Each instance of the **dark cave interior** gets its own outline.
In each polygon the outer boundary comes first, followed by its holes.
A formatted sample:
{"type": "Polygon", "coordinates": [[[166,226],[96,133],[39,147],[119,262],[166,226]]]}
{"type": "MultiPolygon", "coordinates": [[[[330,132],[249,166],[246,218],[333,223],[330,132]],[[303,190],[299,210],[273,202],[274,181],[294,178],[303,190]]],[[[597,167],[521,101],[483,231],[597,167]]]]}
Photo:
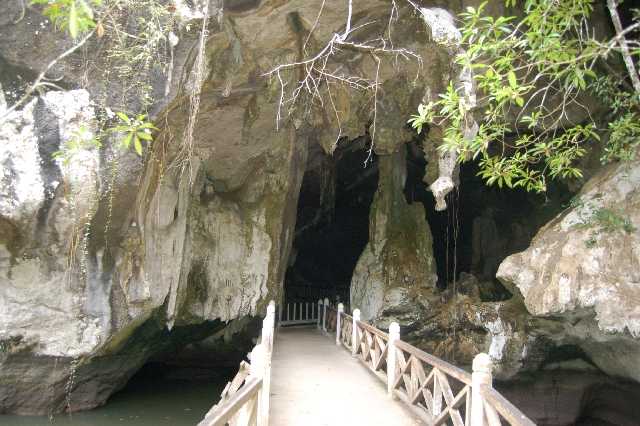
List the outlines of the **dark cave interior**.
{"type": "MultiPolygon", "coordinates": [[[[351,141],[341,141],[332,156],[325,154],[317,143],[311,147],[299,198],[295,238],[284,285],[287,301],[299,301],[310,302],[326,296],[333,300],[349,301],[349,288],[354,268],[369,239],[369,210],[377,188],[378,175],[377,158],[374,154],[367,163],[369,140],[365,136],[351,141]]],[[[511,296],[494,277],[500,262],[508,255],[525,249],[538,229],[556,214],[569,199],[553,186],[546,196],[486,186],[477,175],[477,165],[472,163],[461,166],[459,187],[447,196],[448,209],[441,212],[436,211],[434,199],[424,179],[427,162],[421,147],[415,140],[407,144],[407,177],[403,194],[409,203],[423,203],[433,237],[433,251],[437,266],[438,286],[441,290],[454,286],[461,272],[472,273],[481,279],[494,282],[496,288],[492,300],[501,300],[511,296]]]]}

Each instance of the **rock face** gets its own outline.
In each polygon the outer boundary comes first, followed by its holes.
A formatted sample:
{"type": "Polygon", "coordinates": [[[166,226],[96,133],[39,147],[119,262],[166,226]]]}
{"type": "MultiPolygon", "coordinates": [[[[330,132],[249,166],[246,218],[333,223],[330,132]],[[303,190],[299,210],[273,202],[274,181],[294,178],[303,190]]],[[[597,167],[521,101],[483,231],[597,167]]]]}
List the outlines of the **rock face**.
{"type": "MultiPolygon", "coordinates": [[[[105,105],[92,99],[88,90],[47,92],[4,119],[6,105],[2,96],[0,215],[0,412],[35,414],[91,408],[104,403],[152,355],[179,341],[199,340],[226,326],[230,334],[241,330],[246,316],[257,315],[270,298],[279,298],[295,221],[296,202],[305,162],[305,130],[296,131],[290,124],[276,132],[274,101],[265,90],[264,80],[256,84],[256,75],[262,74],[248,39],[254,35],[252,23],[245,20],[234,35],[211,18],[207,60],[213,72],[202,88],[202,101],[195,131],[196,146],[189,160],[191,167],[184,175],[179,164],[181,140],[189,112],[187,89],[183,87],[171,107],[164,113],[164,127],[144,167],[134,153],[120,151],[115,140],[103,140],[103,149],[80,149],[67,165],[53,157],[83,126],[95,132],[94,104],[104,112],[105,105]],[[242,64],[230,65],[224,60],[230,53],[247,55],[242,64]]],[[[21,60],[14,56],[21,41],[18,31],[0,47],[1,56],[25,74],[44,66],[50,55],[66,46],[52,37],[50,51],[41,55],[42,44],[21,60]]],[[[76,85],[74,61],[56,66],[68,85],[76,85]]],[[[191,43],[187,33],[181,52],[176,51],[175,73],[182,70],[191,43]]],[[[22,24],[43,21],[35,11],[29,11],[22,24]]],[[[95,77],[89,91],[108,83],[95,77]]],[[[2,16],[2,31],[15,24],[2,16]]],[[[178,82],[190,81],[189,70],[185,70],[178,82]]],[[[9,94],[9,107],[16,100],[15,94],[9,94]]],[[[168,104],[171,98],[162,98],[157,104],[168,104]]],[[[30,29],[21,37],[33,37],[30,29]]]]}
{"type": "Polygon", "coordinates": [[[391,155],[381,156],[379,162],[379,183],[370,212],[369,242],[359,260],[354,272],[351,287],[351,306],[360,308],[363,320],[375,320],[383,327],[391,321],[399,321],[405,325],[411,326],[428,307],[435,288],[436,278],[432,243],[430,230],[426,222],[424,209],[421,204],[409,205],[404,197],[403,189],[406,178],[406,163],[404,146],[400,151],[391,155]]]}
{"type": "Polygon", "coordinates": [[[52,155],[63,148],[64,142],[73,139],[82,128],[91,136],[95,113],[86,90],[76,90],[67,92],[50,92],[30,102],[20,111],[12,113],[0,128],[0,162],[2,169],[0,188],[0,341],[2,348],[0,355],[0,400],[4,411],[39,412],[46,399],[54,406],[60,401],[60,393],[64,386],[63,377],[67,375],[70,359],[94,352],[107,340],[111,330],[108,295],[101,287],[85,285],[85,278],[98,272],[88,255],[89,242],[86,233],[98,204],[100,163],[98,149],[94,147],[78,151],[73,161],[66,165],[62,159],[54,159],[52,155]],[[51,369],[60,359],[60,370],[51,369]],[[38,354],[37,360],[26,354],[38,354]],[[52,385],[51,393],[44,392],[52,385]]]}
{"type": "Polygon", "coordinates": [[[640,357],[640,161],[612,165],[602,170],[589,180],[567,210],[540,230],[527,250],[509,257],[500,265],[497,276],[512,291],[521,296],[528,311],[535,317],[553,320],[560,329],[550,332],[551,338],[579,346],[599,368],[611,375],[640,380],[638,368],[640,357]]]}
{"type": "Polygon", "coordinates": [[[14,113],[3,125],[0,131],[0,160],[3,175],[0,181],[0,264],[3,284],[0,288],[0,336],[20,336],[23,341],[38,341],[40,354],[49,356],[74,355],[89,352],[95,348],[108,332],[109,324],[95,318],[79,315],[86,307],[98,309],[103,301],[103,294],[79,287],[74,272],[67,273],[65,253],[70,249],[80,254],[85,250],[87,241],[81,233],[86,222],[90,221],[97,204],[99,156],[96,148],[79,151],[77,161],[67,166],[50,156],[83,125],[91,125],[94,119],[93,109],[89,102],[89,93],[83,90],[66,92],[51,92],[29,103],[22,111],[14,113]]]}
{"type": "MultiPolygon", "coordinates": [[[[0,153],[0,308],[0,412],[33,414],[90,408],[102,404],[152,355],[171,345],[200,339],[224,329],[233,334],[248,317],[259,314],[269,299],[280,297],[296,219],[296,205],[309,143],[317,143],[330,153],[337,137],[353,139],[376,132],[375,148],[384,171],[373,217],[377,224],[361,269],[385,284],[401,279],[402,286],[383,290],[391,315],[414,315],[400,306],[418,293],[429,293],[435,280],[429,233],[422,208],[408,205],[402,196],[404,162],[402,140],[408,139],[404,121],[429,91],[437,92],[449,80],[443,71],[451,58],[441,49],[433,49],[428,29],[410,6],[399,7],[394,40],[424,55],[425,67],[414,61],[396,68],[393,55],[378,63],[374,55],[345,51],[327,63],[332,66],[348,62],[353,74],[377,75],[380,89],[374,105],[369,93],[355,93],[340,84],[329,94],[342,114],[338,116],[306,99],[280,107],[280,80],[263,76],[276,65],[297,60],[305,49],[315,49],[343,27],[349,3],[341,0],[328,1],[316,26],[318,5],[302,0],[284,3],[275,1],[241,2],[211,2],[201,88],[194,73],[202,16],[179,1],[179,20],[187,22],[170,40],[171,74],[153,67],[139,77],[151,85],[155,103],[148,108],[160,130],[144,159],[118,148],[117,136],[104,136],[101,148],[82,149],[68,163],[51,157],[80,131],[97,132],[94,116],[108,115],[111,110],[137,111],[142,101],[127,93],[127,85],[102,70],[110,68],[101,56],[89,70],[80,51],[57,63],[48,73],[60,87],[85,89],[52,91],[39,96],[4,119],[4,113],[21,95],[19,80],[30,81],[73,42],[53,30],[37,10],[28,6],[23,17],[19,2],[12,2],[0,18],[0,83],[8,97],[0,103],[3,118],[0,153]],[[411,272],[401,270],[398,255],[413,264],[411,272]],[[386,258],[384,271],[370,263],[378,256],[386,258]],[[195,122],[193,144],[187,144],[189,124],[195,122]],[[198,92],[200,109],[193,117],[192,101],[198,92]],[[279,110],[292,116],[276,123],[279,110]],[[375,115],[379,118],[376,129],[370,127],[375,115]]],[[[385,33],[391,6],[385,1],[358,3],[353,26],[375,21],[367,30],[385,33]]],[[[109,33],[102,40],[90,39],[85,52],[98,52],[110,38],[109,33]]],[[[281,75],[288,88],[297,83],[298,72],[288,71],[281,75]]]]}
{"type": "MultiPolygon", "coordinates": [[[[566,355],[587,359],[609,374],[640,380],[637,367],[640,356],[639,164],[612,166],[594,177],[583,189],[578,203],[542,229],[529,249],[502,262],[498,276],[517,297],[507,301],[482,303],[480,293],[490,294],[498,259],[512,248],[505,240],[487,237],[498,225],[489,212],[475,224],[479,238],[472,244],[482,282],[468,276],[459,283],[462,295],[437,290],[432,235],[422,204],[408,202],[404,194],[407,171],[406,144],[414,135],[405,124],[420,102],[432,101],[452,80],[463,90],[468,105],[475,103],[468,70],[454,68],[452,58],[460,47],[451,16],[468,2],[437,2],[438,8],[414,10],[407,2],[392,11],[388,1],[354,1],[354,42],[365,42],[382,34],[393,34],[393,44],[419,53],[423,62],[401,59],[402,55],[343,49],[327,61],[327,70],[359,78],[343,81],[328,73],[317,90],[297,99],[285,99],[285,92],[299,84],[300,68],[265,77],[276,65],[298,61],[344,30],[348,1],[327,0],[318,18],[319,3],[300,0],[230,1],[210,3],[201,85],[195,74],[203,15],[188,2],[176,1],[176,20],[185,24],[169,37],[170,68],[149,68],[140,77],[151,86],[155,101],[148,109],[159,130],[144,157],[120,149],[117,135],[103,135],[101,148],[93,142],[74,150],[69,142],[92,139],[103,116],[116,109],[139,111],[142,101],[127,93],[127,84],[102,72],[108,65],[96,56],[94,68],[85,69],[86,55],[100,51],[110,34],[56,64],[47,74],[63,89],[39,93],[17,110],[6,114],[22,93],[21,81],[30,81],[72,43],[29,6],[22,17],[21,2],[9,2],[0,20],[0,412],[35,414],[91,408],[104,403],[150,357],[167,348],[240,332],[273,299],[279,300],[294,236],[297,202],[310,148],[330,156],[346,140],[371,141],[379,179],[369,218],[369,241],[360,257],[351,281],[351,304],[383,329],[392,320],[403,324],[403,336],[437,355],[468,366],[476,352],[487,351],[498,366],[497,377],[508,379],[523,371],[535,371],[547,360],[566,355]],[[375,91],[353,91],[360,76],[375,77],[375,91]]],[[[423,146],[428,162],[427,177],[440,209],[457,180],[455,160],[434,151],[442,133],[434,126],[423,146]]],[[[328,179],[319,204],[335,209],[335,176],[328,179]]],[[[476,129],[470,116],[464,130],[469,137],[476,129]]],[[[499,14],[502,2],[492,2],[489,8],[499,14]]]]}

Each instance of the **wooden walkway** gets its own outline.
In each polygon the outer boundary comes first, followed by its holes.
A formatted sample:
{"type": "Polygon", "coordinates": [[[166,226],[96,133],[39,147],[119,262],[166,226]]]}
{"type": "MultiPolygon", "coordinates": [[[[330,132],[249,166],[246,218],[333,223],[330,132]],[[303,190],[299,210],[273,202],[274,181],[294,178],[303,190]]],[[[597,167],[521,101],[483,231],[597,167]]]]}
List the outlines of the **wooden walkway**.
{"type": "Polygon", "coordinates": [[[353,358],[348,350],[335,344],[335,337],[328,336],[314,327],[279,328],[276,336],[272,361],[270,426],[308,426],[363,425],[398,426],[423,424],[402,404],[388,398],[386,387],[364,364],[353,358]]]}
{"type": "Polygon", "coordinates": [[[210,409],[198,426],[312,426],[357,425],[404,426],[413,425],[502,426],[503,422],[512,426],[534,426],[536,425],[492,387],[492,363],[488,354],[480,353],[474,358],[472,375],[401,340],[399,323],[391,322],[388,334],[361,320],[359,308],[349,316],[341,303],[334,309],[326,298],[318,301],[318,309],[301,302],[281,307],[278,324],[308,324],[304,327],[275,329],[275,301],[270,302],[264,319],[260,341],[248,356],[250,363],[243,361],[236,375],[223,390],[219,402],[210,409]]]}

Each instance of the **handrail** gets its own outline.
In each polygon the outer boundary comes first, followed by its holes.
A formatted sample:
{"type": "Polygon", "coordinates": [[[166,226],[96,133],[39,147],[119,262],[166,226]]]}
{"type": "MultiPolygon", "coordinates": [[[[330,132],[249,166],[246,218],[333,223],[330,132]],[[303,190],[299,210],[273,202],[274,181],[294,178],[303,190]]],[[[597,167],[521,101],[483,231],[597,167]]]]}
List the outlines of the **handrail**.
{"type": "Polygon", "coordinates": [[[263,384],[263,380],[260,378],[249,378],[244,384],[232,397],[216,407],[217,408],[211,415],[206,417],[199,425],[221,426],[225,425],[235,415],[236,415],[245,404],[256,396],[263,384]]]}
{"type": "Polygon", "coordinates": [[[295,301],[297,302],[289,302],[280,306],[278,320],[278,326],[310,324],[316,323],[319,316],[319,312],[314,302],[295,301]]]}
{"type": "Polygon", "coordinates": [[[514,426],[536,426],[533,422],[491,386],[493,365],[489,356],[483,353],[479,354],[474,358],[472,374],[400,340],[400,327],[396,322],[391,323],[388,334],[361,320],[359,309],[355,309],[352,316],[344,313],[344,306],[340,304],[335,308],[329,306],[328,299],[319,300],[319,310],[318,327],[325,332],[335,332],[336,344],[346,347],[378,377],[387,384],[387,391],[390,397],[402,400],[409,408],[429,425],[451,424],[455,426],[502,426],[502,419],[508,424],[514,426]]]}
{"type": "MultiPolygon", "coordinates": [[[[502,420],[513,426],[536,426],[532,421],[492,387],[492,362],[488,355],[481,353],[474,358],[472,374],[400,340],[400,326],[394,322],[390,324],[388,334],[361,320],[360,311],[355,309],[352,316],[344,313],[344,305],[340,303],[336,308],[330,306],[327,298],[319,301],[315,321],[321,330],[335,332],[336,344],[346,347],[386,384],[389,396],[403,401],[409,408],[429,425],[451,424],[455,426],[502,426],[502,420]]],[[[271,359],[274,334],[275,304],[272,300],[268,307],[262,330],[261,343],[255,346],[250,355],[250,364],[242,362],[238,373],[223,391],[220,403],[212,408],[198,426],[268,426],[271,359]]]]}
{"type": "Polygon", "coordinates": [[[268,426],[269,420],[269,405],[271,366],[274,338],[275,310],[275,302],[271,301],[267,308],[267,313],[264,319],[260,341],[253,349],[248,357],[250,361],[248,375],[245,361],[240,364],[240,368],[234,379],[228,383],[222,393],[220,402],[212,407],[198,426],[225,426],[230,423],[236,426],[268,426]]]}
{"type": "Polygon", "coordinates": [[[358,325],[379,336],[387,340],[389,338],[388,334],[362,321],[357,321],[357,325],[358,325]]]}
{"type": "Polygon", "coordinates": [[[402,350],[414,356],[420,360],[438,368],[440,370],[453,377],[463,383],[470,385],[472,384],[472,375],[469,373],[445,361],[423,351],[399,339],[395,344],[397,348],[402,350]]]}

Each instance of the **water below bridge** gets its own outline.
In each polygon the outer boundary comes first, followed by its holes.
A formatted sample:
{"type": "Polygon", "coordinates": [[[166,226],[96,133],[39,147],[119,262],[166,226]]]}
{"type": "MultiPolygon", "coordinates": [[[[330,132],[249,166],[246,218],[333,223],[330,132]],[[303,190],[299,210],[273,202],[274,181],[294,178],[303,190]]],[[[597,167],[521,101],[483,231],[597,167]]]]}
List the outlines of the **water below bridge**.
{"type": "Polygon", "coordinates": [[[60,414],[51,418],[44,416],[20,416],[0,415],[0,426],[192,426],[197,424],[208,410],[217,400],[228,379],[225,375],[196,381],[171,379],[161,374],[157,374],[157,369],[142,371],[132,379],[123,390],[112,397],[105,406],[93,410],[69,414],[60,414]]]}

